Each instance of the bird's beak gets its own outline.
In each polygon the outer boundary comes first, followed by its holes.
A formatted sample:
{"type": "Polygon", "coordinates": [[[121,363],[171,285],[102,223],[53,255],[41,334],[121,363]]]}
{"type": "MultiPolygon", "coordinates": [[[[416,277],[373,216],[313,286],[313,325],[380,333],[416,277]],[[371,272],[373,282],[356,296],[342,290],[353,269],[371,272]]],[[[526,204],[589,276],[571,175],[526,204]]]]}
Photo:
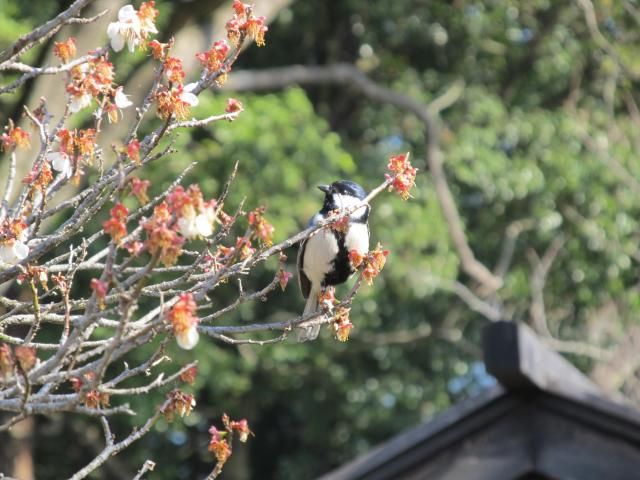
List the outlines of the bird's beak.
{"type": "Polygon", "coordinates": [[[318,185],[318,188],[323,192],[326,194],[328,194],[330,191],[330,186],[328,185],[318,185]]]}

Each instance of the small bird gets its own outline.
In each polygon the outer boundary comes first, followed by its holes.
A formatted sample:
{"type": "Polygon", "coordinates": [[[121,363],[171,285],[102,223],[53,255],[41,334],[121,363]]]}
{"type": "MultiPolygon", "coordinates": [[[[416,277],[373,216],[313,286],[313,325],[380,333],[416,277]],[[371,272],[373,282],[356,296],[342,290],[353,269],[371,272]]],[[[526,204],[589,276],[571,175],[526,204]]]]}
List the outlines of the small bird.
{"type": "MultiPolygon", "coordinates": [[[[298,254],[297,262],[299,285],[303,296],[307,299],[303,315],[317,312],[319,308],[319,295],[325,287],[344,283],[355,271],[349,260],[349,251],[354,250],[363,255],[367,253],[369,248],[369,232],[368,221],[370,210],[369,205],[364,205],[349,215],[349,223],[345,233],[328,228],[321,228],[302,242],[298,254]]],[[[366,196],[364,189],[356,183],[348,180],[340,180],[328,185],[321,185],[317,187],[326,194],[322,208],[310,221],[308,226],[313,226],[330,215],[335,210],[342,210],[359,205],[366,196]]],[[[297,331],[297,339],[301,342],[317,339],[321,325],[300,326],[297,331]]]]}

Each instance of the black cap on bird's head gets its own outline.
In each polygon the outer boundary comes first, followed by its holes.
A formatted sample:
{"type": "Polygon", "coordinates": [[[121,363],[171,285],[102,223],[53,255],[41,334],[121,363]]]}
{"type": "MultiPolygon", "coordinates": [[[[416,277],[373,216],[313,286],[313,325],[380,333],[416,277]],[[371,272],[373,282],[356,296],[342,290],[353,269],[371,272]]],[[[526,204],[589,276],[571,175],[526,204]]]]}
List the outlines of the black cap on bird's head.
{"type": "Polygon", "coordinates": [[[333,210],[341,208],[345,208],[358,203],[366,197],[366,191],[358,184],[348,180],[340,180],[328,185],[319,185],[318,188],[325,193],[325,197],[322,212],[326,213],[333,210]]]}
{"type": "Polygon", "coordinates": [[[318,188],[322,191],[328,196],[330,195],[337,194],[354,197],[361,200],[366,197],[366,193],[362,187],[358,184],[354,182],[347,180],[341,180],[334,182],[330,185],[319,185],[318,188]]]}

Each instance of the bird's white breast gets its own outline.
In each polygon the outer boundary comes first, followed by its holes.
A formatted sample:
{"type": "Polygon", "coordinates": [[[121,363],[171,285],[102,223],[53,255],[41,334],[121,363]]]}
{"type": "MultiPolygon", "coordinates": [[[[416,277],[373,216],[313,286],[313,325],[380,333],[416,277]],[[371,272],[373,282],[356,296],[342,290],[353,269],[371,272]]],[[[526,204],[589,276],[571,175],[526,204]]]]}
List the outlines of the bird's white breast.
{"type": "Polygon", "coordinates": [[[321,284],[326,273],[332,269],[332,263],[337,254],[339,249],[337,240],[333,232],[327,229],[321,229],[309,238],[306,243],[303,261],[303,271],[312,284],[319,285],[321,284]]]}
{"type": "Polygon", "coordinates": [[[363,255],[367,253],[369,249],[369,230],[367,224],[357,223],[352,223],[347,232],[345,239],[345,246],[348,251],[354,250],[363,255]]]}

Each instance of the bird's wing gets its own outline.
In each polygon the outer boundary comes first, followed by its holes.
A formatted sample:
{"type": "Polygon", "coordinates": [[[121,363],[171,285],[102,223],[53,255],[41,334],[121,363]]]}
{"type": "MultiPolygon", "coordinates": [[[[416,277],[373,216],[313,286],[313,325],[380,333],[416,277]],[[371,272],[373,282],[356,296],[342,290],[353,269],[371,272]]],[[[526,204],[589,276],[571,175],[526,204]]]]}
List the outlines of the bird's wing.
{"type": "Polygon", "coordinates": [[[299,286],[304,298],[308,298],[311,288],[311,283],[306,275],[303,270],[304,262],[304,254],[306,246],[306,240],[303,240],[300,244],[298,252],[297,260],[298,278],[299,286]]]}
{"type": "MultiPolygon", "coordinates": [[[[304,264],[304,256],[307,240],[307,239],[300,241],[297,259],[298,278],[299,286],[304,298],[308,298],[309,294],[311,290],[311,282],[304,272],[303,270],[304,264]]],[[[316,224],[322,217],[322,215],[318,213],[313,217],[310,220],[307,225],[307,228],[316,224]]]]}

